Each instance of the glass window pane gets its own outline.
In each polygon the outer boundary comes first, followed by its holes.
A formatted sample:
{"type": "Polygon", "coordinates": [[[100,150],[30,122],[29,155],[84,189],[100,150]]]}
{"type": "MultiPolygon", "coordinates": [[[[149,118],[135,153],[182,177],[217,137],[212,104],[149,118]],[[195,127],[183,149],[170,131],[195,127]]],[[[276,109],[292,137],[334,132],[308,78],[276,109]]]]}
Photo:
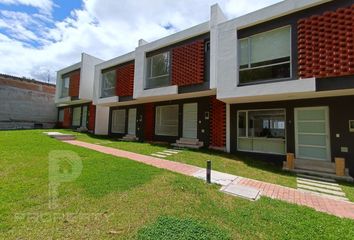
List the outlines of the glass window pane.
{"type": "Polygon", "coordinates": [[[165,106],[160,106],[156,107],[155,129],[155,134],[157,135],[174,136],[178,136],[178,109],[179,109],[178,105],[167,105],[165,106]]]}
{"type": "Polygon", "coordinates": [[[278,138],[285,138],[285,114],[284,110],[263,110],[261,111],[249,111],[248,113],[249,129],[248,133],[250,137],[255,137],[278,138]]]}
{"type": "Polygon", "coordinates": [[[159,87],[168,86],[170,85],[169,71],[170,67],[170,56],[169,52],[166,52],[147,58],[147,67],[146,74],[147,74],[145,87],[148,88],[155,88],[159,87]]]}
{"type": "Polygon", "coordinates": [[[322,159],[327,159],[327,152],[326,148],[316,148],[303,146],[299,146],[298,148],[298,152],[299,158],[303,157],[305,158],[322,159]]]}
{"type": "Polygon", "coordinates": [[[111,132],[114,133],[125,133],[126,117],[126,110],[124,109],[121,109],[117,110],[113,110],[112,113],[112,123],[111,132]]]}
{"type": "Polygon", "coordinates": [[[246,112],[239,112],[238,115],[238,136],[241,137],[246,137],[246,112]]]}
{"type": "Polygon", "coordinates": [[[244,84],[259,81],[273,80],[280,79],[290,78],[291,74],[290,69],[290,63],[284,63],[284,64],[269,66],[264,67],[247,69],[240,71],[239,76],[239,83],[244,84]]]}
{"type": "Polygon", "coordinates": [[[301,133],[310,133],[325,134],[326,132],[326,126],[325,122],[298,122],[298,132],[301,133]]]}
{"type": "Polygon", "coordinates": [[[81,116],[81,107],[75,107],[74,109],[73,107],[72,121],[72,125],[75,126],[80,126],[81,116]]]}
{"type": "Polygon", "coordinates": [[[102,74],[101,94],[101,97],[106,97],[115,96],[116,80],[116,72],[117,71],[114,70],[103,73],[102,74]]]}
{"type": "Polygon", "coordinates": [[[169,73],[169,52],[167,52],[165,53],[159,54],[152,57],[152,64],[151,73],[151,77],[157,77],[163,75],[165,75],[169,73]]]}
{"type": "Polygon", "coordinates": [[[60,109],[59,112],[58,116],[58,120],[59,122],[63,122],[64,120],[64,109],[60,109]]]}
{"type": "Polygon", "coordinates": [[[69,95],[69,90],[70,78],[68,77],[66,77],[62,79],[62,86],[61,97],[68,97],[69,95]]]}
{"type": "Polygon", "coordinates": [[[327,143],[326,138],[328,138],[324,135],[315,135],[303,134],[299,134],[298,137],[298,144],[303,145],[321,146],[323,146],[325,147],[327,143]]]}
{"type": "Polygon", "coordinates": [[[323,109],[300,109],[298,110],[297,119],[302,121],[305,120],[323,120],[323,122],[326,118],[326,111],[323,109]]]}
{"type": "Polygon", "coordinates": [[[248,37],[247,39],[243,39],[239,41],[240,47],[240,64],[239,64],[241,69],[243,68],[247,68],[249,63],[249,42],[248,37]]]}
{"type": "Polygon", "coordinates": [[[251,63],[258,63],[270,60],[279,59],[287,57],[290,57],[290,43],[291,45],[290,36],[290,27],[286,27],[255,35],[251,37],[251,63]]]}

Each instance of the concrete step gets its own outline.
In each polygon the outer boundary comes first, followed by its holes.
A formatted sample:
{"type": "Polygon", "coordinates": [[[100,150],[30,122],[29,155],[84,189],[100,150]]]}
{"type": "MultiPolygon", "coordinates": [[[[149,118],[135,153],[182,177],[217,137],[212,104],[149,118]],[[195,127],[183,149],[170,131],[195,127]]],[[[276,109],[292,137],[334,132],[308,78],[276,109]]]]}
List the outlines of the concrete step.
{"type": "Polygon", "coordinates": [[[176,143],[187,144],[193,144],[197,145],[199,143],[199,139],[193,138],[181,138],[175,142],[178,142],[176,143]]]}
{"type": "Polygon", "coordinates": [[[198,149],[204,146],[203,145],[203,144],[196,145],[194,144],[186,144],[175,143],[171,144],[171,145],[177,148],[183,149],[183,148],[198,149]]]}
{"type": "Polygon", "coordinates": [[[329,179],[325,179],[325,181],[315,180],[308,178],[297,177],[298,182],[299,181],[303,181],[317,183],[330,186],[339,186],[339,184],[335,183],[335,180],[331,179],[328,180],[332,180],[332,182],[328,182],[327,180],[329,179]]]}
{"type": "Polygon", "coordinates": [[[317,192],[327,194],[341,197],[345,197],[345,193],[344,193],[341,191],[332,190],[326,189],[319,187],[310,186],[302,184],[297,184],[297,188],[299,189],[303,189],[317,192]]]}
{"type": "Polygon", "coordinates": [[[330,173],[314,171],[308,170],[298,169],[294,169],[289,171],[304,175],[309,176],[313,176],[322,178],[327,179],[331,179],[344,181],[353,182],[353,178],[350,176],[338,176],[334,174],[330,173]]]}
{"type": "Polygon", "coordinates": [[[313,187],[317,187],[330,190],[338,191],[342,191],[342,189],[338,186],[333,186],[325,184],[319,183],[320,182],[315,183],[317,182],[306,181],[298,179],[297,182],[298,184],[311,186],[313,187]]]}
{"type": "Polygon", "coordinates": [[[139,139],[134,135],[128,135],[128,134],[124,136],[121,140],[126,141],[136,141],[139,139]]]}
{"type": "Polygon", "coordinates": [[[303,174],[297,174],[298,178],[310,179],[314,181],[316,180],[318,181],[330,183],[334,183],[335,185],[336,181],[334,179],[330,178],[321,178],[323,177],[314,176],[303,174]]]}
{"type": "Polygon", "coordinates": [[[163,158],[168,157],[166,155],[156,154],[157,153],[153,153],[149,155],[160,158],[163,158]]]}
{"type": "Polygon", "coordinates": [[[335,173],[335,164],[331,162],[326,161],[314,160],[296,159],[295,160],[295,168],[298,169],[315,171],[329,173],[335,173]]]}

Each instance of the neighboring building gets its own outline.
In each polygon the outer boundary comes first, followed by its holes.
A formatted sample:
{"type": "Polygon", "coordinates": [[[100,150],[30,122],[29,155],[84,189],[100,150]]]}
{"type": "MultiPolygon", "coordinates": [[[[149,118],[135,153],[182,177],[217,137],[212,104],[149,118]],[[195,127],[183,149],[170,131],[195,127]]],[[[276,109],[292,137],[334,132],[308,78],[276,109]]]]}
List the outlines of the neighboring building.
{"type": "Polygon", "coordinates": [[[94,57],[87,54],[83,53],[80,62],[58,71],[56,85],[55,102],[58,108],[58,125],[61,127],[86,130],[93,131],[95,127],[95,117],[96,109],[92,102],[93,96],[94,74],[95,65],[100,64],[103,60],[94,57]]]}
{"type": "Polygon", "coordinates": [[[150,43],[140,40],[139,45],[133,52],[99,64],[95,68],[93,104],[97,106],[95,133],[120,137],[130,140],[151,141],[167,141],[181,146],[218,148],[233,153],[242,152],[272,161],[283,162],[290,153],[295,154],[295,167],[301,170],[319,171],[334,173],[334,158],[346,158],[346,166],[354,176],[354,111],[345,108],[354,102],[354,4],[352,0],[288,0],[228,21],[217,5],[212,6],[210,21],[150,43]]]}
{"type": "Polygon", "coordinates": [[[57,115],[57,111],[54,103],[55,85],[42,82],[31,79],[15,77],[3,74],[0,74],[0,130],[17,129],[48,128],[52,128],[55,127],[57,115]]]}

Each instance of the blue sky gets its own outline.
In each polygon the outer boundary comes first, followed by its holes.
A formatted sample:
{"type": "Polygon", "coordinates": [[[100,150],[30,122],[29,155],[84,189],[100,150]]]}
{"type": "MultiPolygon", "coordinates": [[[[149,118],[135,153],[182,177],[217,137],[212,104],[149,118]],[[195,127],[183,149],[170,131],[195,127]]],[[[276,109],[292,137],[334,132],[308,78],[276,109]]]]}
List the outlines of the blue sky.
{"type": "Polygon", "coordinates": [[[40,80],[45,80],[49,77],[51,82],[55,82],[56,71],[79,61],[82,52],[107,60],[134,50],[140,38],[151,41],[190,27],[205,21],[209,20],[210,6],[215,3],[219,4],[229,19],[281,1],[279,0],[180,0],[176,1],[164,0],[41,0],[0,0],[0,56],[0,72],[17,76],[23,76],[40,80]]]}

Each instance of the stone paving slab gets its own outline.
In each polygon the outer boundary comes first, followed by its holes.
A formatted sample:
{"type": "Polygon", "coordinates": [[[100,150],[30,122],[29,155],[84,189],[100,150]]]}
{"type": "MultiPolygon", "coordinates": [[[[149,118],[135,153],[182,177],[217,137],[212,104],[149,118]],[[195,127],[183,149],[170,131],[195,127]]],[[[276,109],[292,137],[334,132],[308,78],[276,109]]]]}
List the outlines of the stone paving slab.
{"type": "MultiPolygon", "coordinates": [[[[214,173],[214,183],[225,184],[233,179],[232,184],[240,186],[244,186],[256,189],[264,196],[294,204],[310,207],[318,211],[334,215],[340,217],[344,217],[354,219],[354,204],[346,201],[338,200],[323,196],[317,195],[316,194],[278,185],[255,180],[222,173],[220,176],[218,172],[214,173]]],[[[204,180],[206,176],[205,173],[206,170],[201,168],[186,164],[166,160],[158,158],[112,148],[74,140],[64,141],[70,144],[82,147],[119,157],[127,158],[132,160],[168,170],[190,176],[194,176],[204,180]]],[[[242,192],[241,188],[236,189],[236,191],[242,192]]],[[[244,188],[243,192],[248,192],[244,188]]]]}
{"type": "Polygon", "coordinates": [[[237,184],[229,184],[229,185],[222,187],[220,190],[225,193],[250,200],[255,201],[260,198],[261,192],[256,188],[245,186],[244,186],[237,184]]]}

